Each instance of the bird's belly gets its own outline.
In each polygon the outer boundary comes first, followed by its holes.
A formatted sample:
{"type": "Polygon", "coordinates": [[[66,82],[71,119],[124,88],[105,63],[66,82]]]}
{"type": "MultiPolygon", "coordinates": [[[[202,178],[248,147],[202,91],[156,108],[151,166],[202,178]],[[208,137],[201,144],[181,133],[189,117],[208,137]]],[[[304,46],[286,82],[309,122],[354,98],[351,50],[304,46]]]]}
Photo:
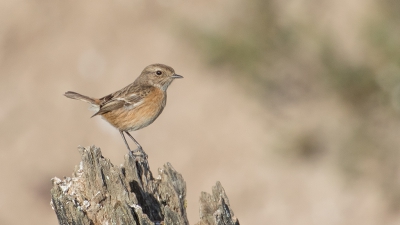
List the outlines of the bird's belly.
{"type": "Polygon", "coordinates": [[[124,107],[118,109],[104,114],[101,116],[106,120],[112,125],[118,129],[124,131],[134,131],[145,127],[149,125],[154,122],[161,113],[165,105],[165,95],[154,95],[156,96],[149,95],[143,103],[134,108],[124,107]]]}

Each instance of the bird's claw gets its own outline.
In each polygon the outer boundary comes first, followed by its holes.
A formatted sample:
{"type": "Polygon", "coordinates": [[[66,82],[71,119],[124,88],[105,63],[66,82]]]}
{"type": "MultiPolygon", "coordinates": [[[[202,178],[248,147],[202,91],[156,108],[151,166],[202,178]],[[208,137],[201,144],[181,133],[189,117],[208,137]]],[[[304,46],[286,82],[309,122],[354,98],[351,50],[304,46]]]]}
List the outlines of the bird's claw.
{"type": "Polygon", "coordinates": [[[148,157],[148,155],[144,152],[142,148],[138,148],[132,151],[131,149],[129,152],[130,155],[132,156],[139,157],[143,157],[141,158],[147,159],[148,157]]]}

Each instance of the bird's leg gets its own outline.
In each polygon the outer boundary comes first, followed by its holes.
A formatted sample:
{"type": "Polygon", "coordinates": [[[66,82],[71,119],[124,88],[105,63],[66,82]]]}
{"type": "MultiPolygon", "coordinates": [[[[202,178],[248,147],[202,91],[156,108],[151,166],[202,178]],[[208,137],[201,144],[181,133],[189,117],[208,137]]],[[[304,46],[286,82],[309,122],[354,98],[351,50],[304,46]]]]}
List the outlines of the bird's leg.
{"type": "Polygon", "coordinates": [[[139,151],[143,154],[146,159],[147,157],[147,155],[144,151],[139,143],[133,138],[129,132],[125,131],[125,132],[135,143],[138,147],[138,149],[134,151],[139,151]]]}
{"type": "Polygon", "coordinates": [[[120,133],[128,150],[131,154],[133,152],[131,151],[129,146],[123,133],[123,131],[120,131],[120,133]]]}
{"type": "Polygon", "coordinates": [[[140,144],[130,135],[130,133],[125,131],[125,132],[135,143],[138,147],[139,150],[142,150],[142,148],[140,144]]]}

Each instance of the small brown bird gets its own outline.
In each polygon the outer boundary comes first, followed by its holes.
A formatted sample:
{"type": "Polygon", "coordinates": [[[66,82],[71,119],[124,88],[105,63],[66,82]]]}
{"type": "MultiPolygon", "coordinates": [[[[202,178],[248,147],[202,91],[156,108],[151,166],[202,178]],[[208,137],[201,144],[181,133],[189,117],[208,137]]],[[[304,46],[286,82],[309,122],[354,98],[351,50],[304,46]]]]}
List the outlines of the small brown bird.
{"type": "Polygon", "coordinates": [[[153,123],[163,110],[166,104],[167,97],[166,90],[175,78],[183,78],[183,76],[176,74],[173,68],[162,64],[153,64],[146,67],[135,81],[124,88],[99,99],[89,97],[73,92],[69,91],[65,93],[66,97],[83,101],[90,103],[97,111],[93,116],[100,115],[113,126],[118,129],[130,153],[132,153],[124,135],[125,132],[135,143],[138,147],[137,151],[141,151],[146,158],[147,156],[139,143],[133,138],[129,132],[141,129],[153,123]]]}

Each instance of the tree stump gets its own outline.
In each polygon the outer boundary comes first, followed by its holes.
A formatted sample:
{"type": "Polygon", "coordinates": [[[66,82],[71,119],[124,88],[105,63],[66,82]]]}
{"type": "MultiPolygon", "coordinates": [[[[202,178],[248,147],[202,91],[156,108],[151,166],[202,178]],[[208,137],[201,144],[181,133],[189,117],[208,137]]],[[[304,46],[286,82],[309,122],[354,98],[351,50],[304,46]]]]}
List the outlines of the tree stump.
{"type": "MultiPolygon", "coordinates": [[[[163,168],[158,170],[158,175],[155,179],[150,170],[147,159],[127,154],[123,165],[115,166],[107,159],[103,157],[99,148],[92,146],[88,148],[78,147],[81,155],[81,162],[75,169],[71,177],[67,177],[62,180],[56,177],[52,179],[53,183],[51,205],[54,210],[61,225],[81,225],[113,224],[120,225],[124,224],[135,225],[155,225],[159,224],[172,225],[189,225],[186,212],[186,184],[181,174],[176,171],[170,163],[166,163],[163,168]]],[[[235,218],[227,196],[221,185],[219,181],[212,189],[212,194],[201,192],[200,203],[200,221],[195,225],[239,225],[239,221],[235,218]]]]}

